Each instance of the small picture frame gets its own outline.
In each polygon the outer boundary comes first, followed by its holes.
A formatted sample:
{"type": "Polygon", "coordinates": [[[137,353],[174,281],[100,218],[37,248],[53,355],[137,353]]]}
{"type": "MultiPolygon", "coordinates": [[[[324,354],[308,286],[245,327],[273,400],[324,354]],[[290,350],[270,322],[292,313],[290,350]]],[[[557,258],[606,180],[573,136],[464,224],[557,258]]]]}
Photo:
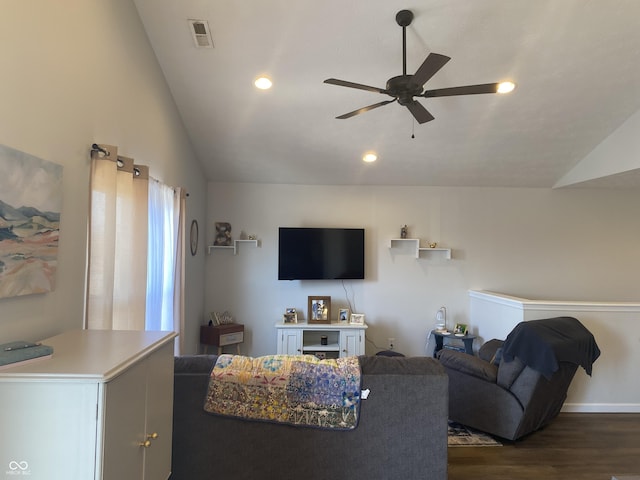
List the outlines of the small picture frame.
{"type": "Polygon", "coordinates": [[[353,313],[350,317],[350,324],[364,325],[364,321],[365,315],[363,314],[357,314],[353,313]]]}
{"type": "Polygon", "coordinates": [[[222,312],[214,312],[209,312],[210,324],[212,326],[218,326],[230,324],[234,324],[234,318],[228,311],[222,312]]]}
{"type": "Polygon", "coordinates": [[[234,322],[234,317],[227,311],[223,311],[225,312],[213,312],[214,318],[215,316],[215,322],[213,322],[217,325],[224,325],[233,324],[234,322]]]}
{"type": "Polygon", "coordinates": [[[295,308],[287,308],[284,315],[283,316],[283,323],[298,323],[297,316],[297,312],[295,308]]]}
{"type": "Polygon", "coordinates": [[[339,308],[339,313],[338,318],[339,322],[343,323],[347,323],[349,320],[350,314],[350,310],[347,308],[341,308],[340,310],[339,308]]]}
{"type": "Polygon", "coordinates": [[[308,296],[308,323],[313,323],[324,324],[331,323],[331,296],[308,296]]]}
{"type": "Polygon", "coordinates": [[[462,336],[466,335],[468,331],[468,327],[466,324],[456,323],[454,329],[454,335],[458,335],[462,336]]]}

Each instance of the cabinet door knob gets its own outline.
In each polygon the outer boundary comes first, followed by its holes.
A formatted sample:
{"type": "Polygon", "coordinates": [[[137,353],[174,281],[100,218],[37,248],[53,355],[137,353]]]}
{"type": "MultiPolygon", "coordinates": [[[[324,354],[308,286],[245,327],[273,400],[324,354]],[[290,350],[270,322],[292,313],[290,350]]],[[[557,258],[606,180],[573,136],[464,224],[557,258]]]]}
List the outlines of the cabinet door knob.
{"type": "Polygon", "coordinates": [[[143,442],[138,445],[141,446],[145,448],[147,448],[151,446],[151,441],[149,440],[147,440],[143,442]]]}
{"type": "Polygon", "coordinates": [[[154,439],[158,438],[159,434],[155,432],[151,434],[147,434],[147,438],[150,439],[154,439]]]}

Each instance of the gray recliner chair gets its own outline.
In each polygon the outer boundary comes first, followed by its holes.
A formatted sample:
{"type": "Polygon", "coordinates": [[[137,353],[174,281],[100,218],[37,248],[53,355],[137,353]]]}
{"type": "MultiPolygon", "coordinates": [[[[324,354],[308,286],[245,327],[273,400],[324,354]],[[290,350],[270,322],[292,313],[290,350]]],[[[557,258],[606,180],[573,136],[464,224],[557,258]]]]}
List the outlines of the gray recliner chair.
{"type": "Polygon", "coordinates": [[[593,336],[577,319],[570,317],[560,317],[549,319],[522,322],[516,326],[504,341],[493,339],[481,346],[477,357],[453,350],[441,350],[438,357],[449,377],[449,419],[476,429],[510,440],[516,440],[547,425],[557,416],[566,398],[568,388],[578,367],[582,366],[590,376],[592,363],[598,358],[600,352],[593,336]]]}

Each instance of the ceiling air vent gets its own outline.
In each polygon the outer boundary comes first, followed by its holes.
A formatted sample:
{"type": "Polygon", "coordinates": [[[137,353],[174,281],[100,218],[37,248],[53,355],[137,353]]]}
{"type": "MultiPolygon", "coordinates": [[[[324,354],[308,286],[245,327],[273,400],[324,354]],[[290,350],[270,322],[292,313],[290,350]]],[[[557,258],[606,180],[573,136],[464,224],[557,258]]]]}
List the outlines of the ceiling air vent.
{"type": "Polygon", "coordinates": [[[205,20],[192,20],[188,20],[196,48],[213,48],[213,42],[210,33],[208,22],[205,20]]]}

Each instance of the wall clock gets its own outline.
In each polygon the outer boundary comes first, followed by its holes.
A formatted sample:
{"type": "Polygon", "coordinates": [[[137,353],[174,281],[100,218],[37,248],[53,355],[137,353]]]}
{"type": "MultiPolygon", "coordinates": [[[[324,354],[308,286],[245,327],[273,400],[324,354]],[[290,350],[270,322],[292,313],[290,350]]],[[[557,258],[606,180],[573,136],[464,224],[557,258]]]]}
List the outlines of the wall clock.
{"type": "Polygon", "coordinates": [[[192,256],[195,256],[197,252],[199,231],[198,224],[197,220],[194,219],[191,224],[190,233],[190,248],[192,256]]]}

